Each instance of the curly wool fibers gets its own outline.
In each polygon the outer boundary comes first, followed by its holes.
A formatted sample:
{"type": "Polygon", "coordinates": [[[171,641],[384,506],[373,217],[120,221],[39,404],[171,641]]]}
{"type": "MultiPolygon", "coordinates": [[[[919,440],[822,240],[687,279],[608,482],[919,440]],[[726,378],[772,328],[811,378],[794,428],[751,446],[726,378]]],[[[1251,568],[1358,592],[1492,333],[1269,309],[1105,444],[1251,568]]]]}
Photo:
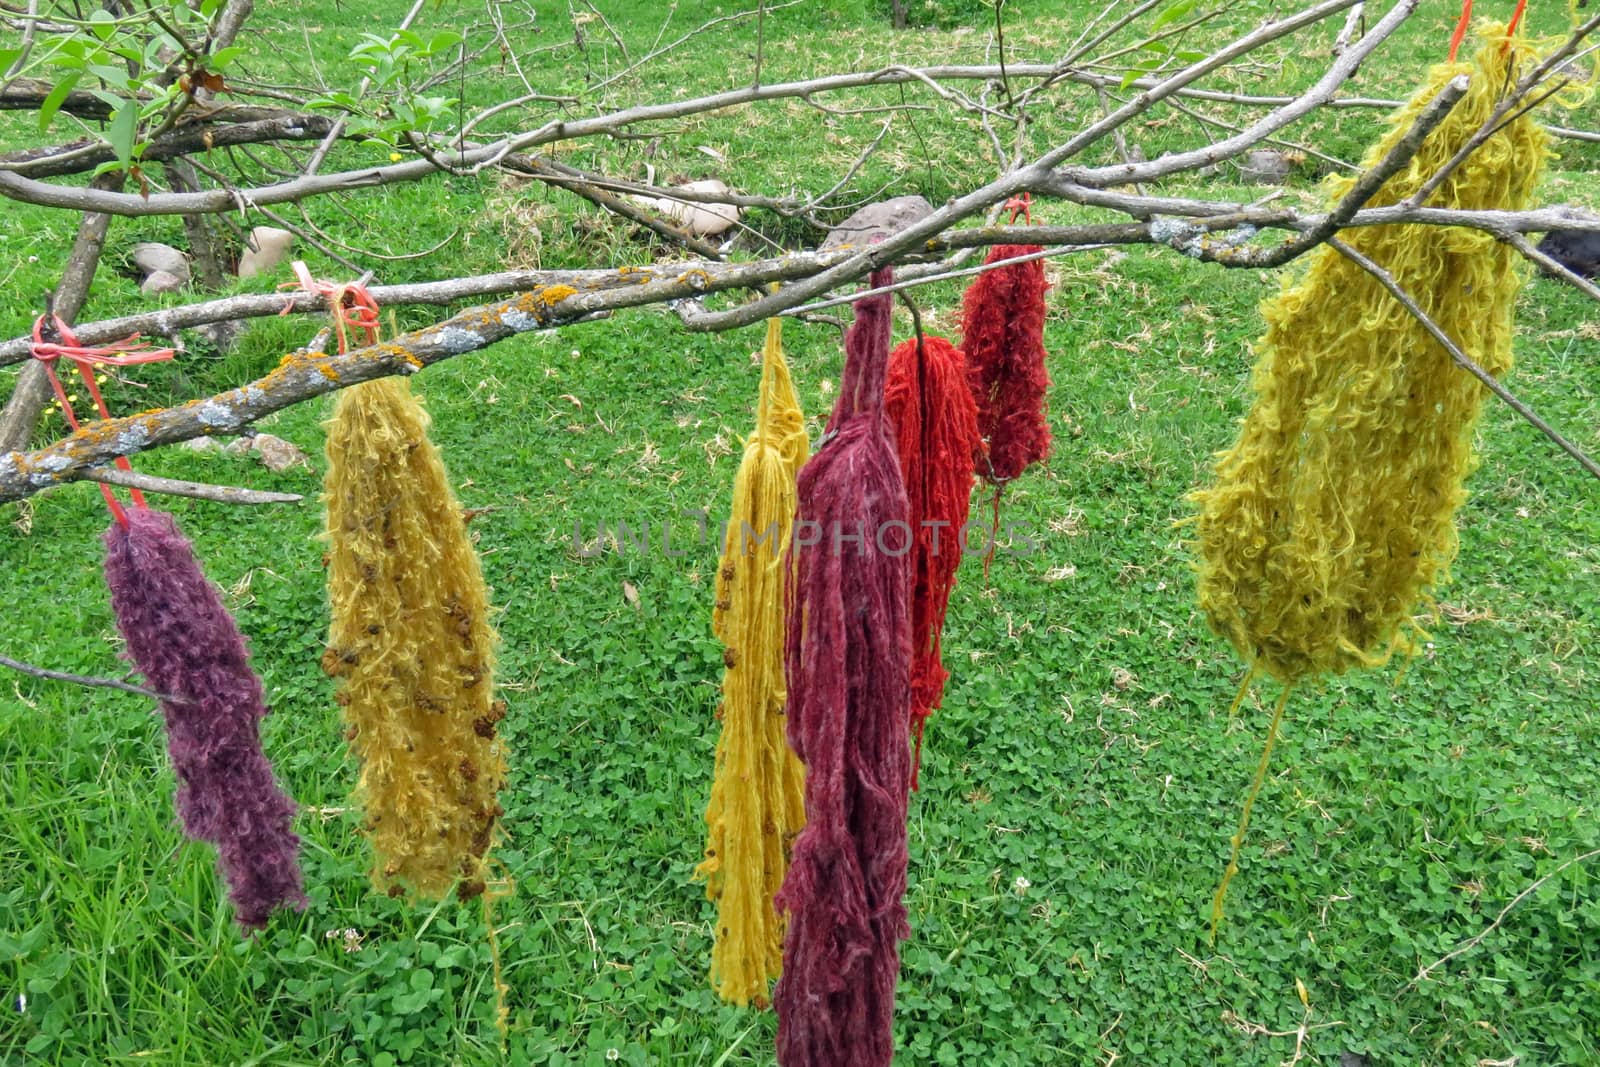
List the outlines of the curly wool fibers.
{"type": "Polygon", "coordinates": [[[260,744],[258,721],[268,714],[260,681],[250,667],[244,640],[216,590],[206,579],[171,514],[136,506],[106,532],[105,573],[119,630],[128,644],[128,654],[152,687],[169,698],[161,701],[170,757],[178,780],[176,803],[187,837],[214,843],[239,925],[246,928],[263,928],[270,913],[280,905],[303,909],[306,903],[297,856],[299,840],[291,828],[296,805],[278,786],[260,744]]]}
{"type": "MultiPolygon", "coordinates": [[[[1254,401],[1234,445],[1218,457],[1215,484],[1198,492],[1198,602],[1213,629],[1229,640],[1251,668],[1244,685],[1262,671],[1284,683],[1212,909],[1213,938],[1291,689],[1301,679],[1386,663],[1396,651],[1411,652],[1417,628],[1411,615],[1444,577],[1457,548],[1454,519],[1472,463],[1471,438],[1483,397],[1481,387],[1377,281],[1334,248],[1314,251],[1307,273],[1262,306],[1267,326],[1252,379],[1254,401]]],[[[1479,364],[1497,377],[1511,368],[1513,306],[1520,283],[1514,251],[1483,232],[1413,225],[1364,228],[1349,235],[1348,244],[1387,270],[1427,314],[1479,364]]],[[[1395,203],[1417,193],[1485,124],[1531,50],[1491,26],[1473,62],[1437,65],[1364,160],[1363,171],[1382,160],[1449,80],[1467,73],[1470,89],[1412,158],[1372,199],[1374,207],[1395,203]]],[[[1546,155],[1546,134],[1525,112],[1509,120],[1448,175],[1426,202],[1437,208],[1522,210],[1528,206],[1546,155]]],[[[1329,188],[1336,200],[1352,183],[1342,178],[1329,188]]]]}
{"type": "MultiPolygon", "coordinates": [[[[1236,441],[1217,461],[1214,485],[1198,491],[1199,603],[1214,630],[1228,639],[1252,668],[1291,684],[1305,677],[1387,662],[1392,653],[1413,648],[1412,612],[1444,578],[1457,547],[1453,521],[1472,462],[1471,439],[1484,391],[1380,284],[1334,248],[1314,251],[1306,274],[1263,305],[1268,332],[1257,346],[1253,403],[1236,441]]],[[[1470,357],[1497,377],[1511,367],[1513,307],[1520,283],[1514,249],[1477,230],[1411,225],[1346,230],[1348,244],[1384,268],[1470,357]]],[[[1481,127],[1531,51],[1495,27],[1471,63],[1443,63],[1391,121],[1389,133],[1367,153],[1363,170],[1377,164],[1451,78],[1470,74],[1469,91],[1410,161],[1372,200],[1373,207],[1393,204],[1417,192],[1481,127]]],[[[1546,134],[1529,114],[1511,119],[1451,174],[1426,201],[1433,208],[1522,210],[1528,206],[1546,155],[1546,134]]],[[[1329,190],[1336,201],[1352,182],[1341,178],[1329,190]]]]}
{"type": "Polygon", "coordinates": [[[481,570],[439,454],[426,435],[428,419],[403,379],[389,378],[364,383],[341,392],[328,430],[325,490],[331,630],[323,668],[336,679],[350,747],[361,768],[357,794],[375,856],[371,877],[377,890],[439,898],[458,880],[463,899],[479,894],[485,887],[483,859],[492,842],[501,810],[496,798],[507,772],[496,728],[505,706],[493,698],[492,655],[495,638],[488,621],[489,604],[481,570]]]}
{"type": "Polygon", "coordinates": [[[712,629],[725,647],[719,737],[711,796],[705,815],[708,831],[704,861],[694,873],[707,881],[707,897],[719,904],[710,982],[721,998],[733,1004],[767,1006],[769,981],[781,972],[784,923],[773,902],[787,870],[789,848],[804,823],[803,770],[786,739],[784,652],[785,558],[790,543],[796,502],[796,475],[809,450],[803,417],[782,351],[780,319],[768,323],[755,425],[735,478],[731,513],[717,579],[712,629]]]}
{"type": "MultiPolygon", "coordinates": [[[[800,473],[785,640],[789,738],[805,767],[805,827],[797,840],[777,905],[789,913],[782,974],[775,988],[778,1063],[784,1067],[888,1067],[893,1057],[892,1017],[899,966],[899,941],[910,933],[904,903],[908,864],[907,809],[911,760],[907,724],[911,653],[909,557],[893,527],[907,527],[908,501],[884,411],[884,386],[890,339],[891,297],[886,293],[857,300],[854,323],[846,335],[844,375],[827,437],[800,473]]],[[[871,287],[880,288],[892,280],[888,268],[872,274],[871,287]]]]}
{"type": "MultiPolygon", "coordinates": [[[[976,407],[976,421],[987,448],[978,462],[978,475],[999,486],[1050,455],[1051,436],[1046,415],[1046,398],[1049,382],[1043,336],[1048,288],[1041,259],[998,267],[980,274],[964,293],[961,352],[965,353],[969,385],[976,407]]],[[[990,250],[986,264],[1043,251],[1038,245],[1001,245],[990,250]]]]}
{"type": "Polygon", "coordinates": [[[896,346],[890,354],[884,400],[908,496],[912,549],[912,660],[910,721],[916,747],[912,765],[912,789],[917,788],[924,727],[934,708],[940,707],[948,673],[942,662],[941,637],[949,602],[963,553],[963,537],[968,518],[976,455],[981,446],[974,402],[966,384],[964,354],[943,337],[919,335],[896,346]]]}

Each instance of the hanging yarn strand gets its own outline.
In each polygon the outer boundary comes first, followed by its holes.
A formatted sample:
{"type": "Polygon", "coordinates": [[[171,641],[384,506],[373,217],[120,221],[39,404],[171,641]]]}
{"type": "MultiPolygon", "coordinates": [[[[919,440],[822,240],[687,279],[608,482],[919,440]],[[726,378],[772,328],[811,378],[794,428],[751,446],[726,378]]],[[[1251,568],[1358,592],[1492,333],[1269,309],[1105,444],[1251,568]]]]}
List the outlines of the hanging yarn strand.
{"type": "Polygon", "coordinates": [[[704,861],[694,873],[707,882],[707,897],[719,904],[710,979],[719,996],[732,1004],[768,1006],[768,983],[781,972],[784,924],[773,902],[787,869],[788,851],[804,820],[802,769],[786,738],[783,628],[787,555],[796,503],[795,477],[809,450],[803,418],[781,346],[781,321],[773,318],[768,324],[755,426],[735,478],[730,518],[717,577],[712,629],[725,647],[719,736],[711,797],[705,815],[708,831],[704,861]]]}
{"type": "Polygon", "coordinates": [[[219,869],[227,883],[237,922],[246,929],[262,927],[275,907],[305,908],[306,903],[297,856],[299,840],[291,828],[296,805],[278,786],[260,743],[258,721],[268,714],[260,681],[249,665],[244,640],[215,588],[204,576],[190,546],[169,514],[136,506],[106,532],[105,573],[119,630],[128,644],[128,654],[154,689],[170,697],[161,702],[171,760],[178,780],[177,808],[187,836],[216,845],[219,869]]]}
{"type": "MultiPolygon", "coordinates": [[[[323,669],[337,680],[350,748],[362,767],[357,792],[374,855],[371,879],[379,891],[438,899],[454,885],[463,900],[485,892],[487,878],[486,855],[495,837],[506,767],[497,728],[505,706],[493,696],[493,645],[487,589],[441,457],[426,435],[429,420],[404,379],[385,377],[341,391],[328,427],[325,491],[331,628],[323,669]]],[[[337,322],[348,319],[375,336],[377,315],[365,293],[338,287],[329,299],[337,322]]]]}
{"type": "MultiPolygon", "coordinates": [[[[1428,608],[1458,548],[1453,518],[1463,500],[1483,390],[1376,280],[1334,248],[1312,252],[1305,274],[1262,305],[1267,325],[1252,378],[1253,403],[1234,444],[1218,456],[1213,484],[1197,492],[1198,601],[1214,631],[1228,639],[1250,668],[1292,687],[1302,679],[1385,663],[1397,652],[1409,655],[1422,635],[1413,616],[1428,608]]],[[[1488,372],[1499,378],[1511,367],[1514,304],[1521,283],[1515,251],[1484,232],[1408,225],[1351,231],[1349,245],[1390,272],[1433,320],[1488,372]]],[[[1487,25],[1473,61],[1438,65],[1366,156],[1364,170],[1384,157],[1446,83],[1467,73],[1469,90],[1409,162],[1370,202],[1375,207],[1397,203],[1415,193],[1479,131],[1532,51],[1502,25],[1487,25]]],[[[1525,210],[1529,205],[1547,153],[1546,135],[1530,113],[1508,120],[1432,193],[1429,206],[1462,210],[1525,210]]],[[[1334,202],[1350,187],[1343,177],[1327,189],[1334,202]]],[[[1246,804],[1246,817],[1264,775],[1259,773],[1246,804]]],[[[1213,921],[1222,915],[1219,891],[1213,921]]]]}
{"type": "Polygon", "coordinates": [[[942,663],[941,636],[962,553],[974,479],[974,459],[981,447],[974,401],[967,386],[964,354],[943,337],[919,335],[898,345],[890,354],[885,395],[885,404],[908,497],[909,523],[915,539],[912,550],[912,649],[910,723],[915,742],[911,785],[918,788],[924,726],[933,709],[940,707],[948,674],[942,663]]]}
{"type": "MultiPolygon", "coordinates": [[[[176,805],[187,837],[214,844],[239,926],[249,930],[263,927],[274,908],[305,906],[296,837],[291,827],[296,804],[278,786],[260,743],[258,721],[268,714],[261,683],[249,665],[244,640],[215,588],[208,582],[172,515],[147,509],[142,493],[133,490],[134,510],[125,510],[106,485],[100,487],[114,520],[103,539],[107,550],[104,571],[118,628],[127,644],[127,654],[158,693],[167,734],[168,752],[178,783],[176,805]]],[[[111,417],[91,367],[102,365],[126,366],[172,358],[173,350],[152,348],[131,337],[103,346],[83,346],[60,317],[35,321],[32,355],[42,362],[66,421],[76,430],[80,425],[54,364],[62,358],[74,363],[100,417],[111,417]]],[[[132,470],[125,457],[116,466],[132,470]]]]}
{"type": "MultiPolygon", "coordinates": [[[[1004,487],[1031,465],[1048,458],[1052,442],[1045,403],[1050,383],[1043,340],[1048,285],[1041,258],[985,270],[967,289],[963,299],[962,345],[981,443],[975,458],[976,473],[994,488],[992,529],[984,566],[987,575],[999,530],[1000,502],[1004,487]]],[[[991,248],[985,264],[1041,252],[1039,245],[1002,245],[991,248]]],[[[1032,216],[1027,194],[1006,203],[1014,215],[1032,216]]]]}
{"type": "MultiPolygon", "coordinates": [[[[884,412],[883,394],[889,345],[891,297],[885,294],[859,299],[846,341],[845,372],[826,441],[800,473],[785,642],[789,738],[805,767],[805,828],[798,837],[777,905],[788,913],[782,976],[773,993],[779,1019],[777,1050],[781,1067],[888,1067],[893,1057],[892,1017],[901,939],[909,934],[903,898],[908,860],[906,825],[910,762],[906,717],[910,692],[910,579],[906,493],[884,412]]],[[[889,284],[888,269],[873,274],[871,287],[889,284]]]]}

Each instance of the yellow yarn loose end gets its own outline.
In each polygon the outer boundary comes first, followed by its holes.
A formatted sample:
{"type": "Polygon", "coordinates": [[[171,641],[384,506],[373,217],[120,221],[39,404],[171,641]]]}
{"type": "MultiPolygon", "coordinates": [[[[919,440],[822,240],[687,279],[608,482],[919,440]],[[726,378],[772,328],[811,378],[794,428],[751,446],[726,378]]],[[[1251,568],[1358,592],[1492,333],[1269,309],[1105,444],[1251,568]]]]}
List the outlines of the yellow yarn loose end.
{"type": "MultiPolygon", "coordinates": [[[[1419,606],[1427,609],[1457,550],[1454,516],[1464,499],[1483,390],[1385,289],[1337,250],[1324,246],[1311,254],[1304,274],[1262,305],[1267,334],[1257,343],[1252,406],[1233,445],[1217,457],[1213,484],[1196,492],[1197,600],[1212,629],[1231,643],[1250,668],[1229,717],[1258,672],[1284,683],[1211,910],[1212,943],[1293,686],[1306,678],[1387,663],[1397,651],[1410,660],[1421,632],[1413,618],[1419,606]]],[[[1513,307],[1521,282],[1515,251],[1481,232],[1408,225],[1346,230],[1344,241],[1387,270],[1435,322],[1487,371],[1499,377],[1512,367],[1513,307]]],[[[1416,193],[1491,117],[1502,94],[1533,57],[1527,42],[1507,36],[1504,26],[1487,26],[1472,61],[1438,65],[1363,160],[1363,171],[1382,160],[1449,80],[1469,74],[1468,93],[1369,204],[1392,205],[1416,193]]],[[[1431,194],[1429,207],[1519,210],[1528,208],[1548,153],[1546,134],[1530,114],[1507,121],[1431,194]]],[[[1328,185],[1332,202],[1344,195],[1355,179],[1339,178],[1328,185]]]]}
{"type": "MultiPolygon", "coordinates": [[[[1246,662],[1284,682],[1383,663],[1414,646],[1413,612],[1432,607],[1431,591],[1444,580],[1457,549],[1454,516],[1463,499],[1483,390],[1374,279],[1331,247],[1310,253],[1308,269],[1262,306],[1267,325],[1252,378],[1254,402],[1233,445],[1217,457],[1214,484],[1197,491],[1198,601],[1212,628],[1230,641],[1246,662]]],[[[1346,231],[1344,240],[1388,271],[1474,360],[1498,377],[1512,366],[1513,307],[1521,282],[1515,251],[1482,232],[1407,224],[1346,231]]],[[[1367,155],[1363,170],[1381,160],[1450,78],[1469,73],[1469,91],[1411,160],[1371,201],[1372,206],[1392,205],[1417,191],[1488,120],[1502,93],[1533,57],[1526,43],[1490,26],[1472,62],[1438,65],[1367,155]]],[[[1431,195],[1429,207],[1520,210],[1528,207],[1548,152],[1545,131],[1526,113],[1504,124],[1431,195]]],[[[1352,178],[1330,183],[1332,200],[1345,193],[1352,178]]]]}
{"type": "Polygon", "coordinates": [[[370,877],[377,891],[439,899],[454,886],[463,900],[484,892],[483,860],[496,836],[506,765],[496,727],[505,706],[493,697],[493,634],[482,571],[438,451],[425,435],[429,420],[404,379],[384,378],[343,391],[328,426],[325,490],[331,629],[323,668],[337,680],[350,751],[361,767],[356,796],[375,858],[370,877]]]}
{"type": "Polygon", "coordinates": [[[1281,694],[1276,706],[1253,782],[1244,802],[1238,826],[1230,842],[1231,849],[1229,860],[1212,902],[1210,933],[1210,943],[1214,945],[1223,914],[1224,904],[1229,885],[1239,870],[1238,861],[1255,801],[1263,785],[1270,761],[1280,730],[1285,709],[1293,687],[1287,685],[1281,694]]]}
{"type": "Polygon", "coordinates": [[[784,637],[785,563],[796,505],[795,477],[810,452],[803,418],[782,349],[779,320],[768,321],[755,430],[749,438],[734,482],[732,508],[715,585],[714,632],[726,649],[712,794],[705,814],[708,831],[704,860],[694,874],[707,882],[707,897],[719,904],[709,982],[722,999],[737,1005],[767,1006],[769,982],[781,973],[784,924],[772,902],[786,874],[790,846],[804,824],[803,768],[787,742],[783,653],[784,637]]]}

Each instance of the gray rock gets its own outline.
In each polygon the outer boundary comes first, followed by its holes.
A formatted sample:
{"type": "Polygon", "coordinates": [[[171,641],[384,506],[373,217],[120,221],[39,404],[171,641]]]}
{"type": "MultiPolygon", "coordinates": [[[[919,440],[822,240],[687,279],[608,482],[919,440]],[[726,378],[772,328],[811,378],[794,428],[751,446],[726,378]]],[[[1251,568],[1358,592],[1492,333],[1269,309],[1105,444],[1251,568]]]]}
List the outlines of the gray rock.
{"type": "Polygon", "coordinates": [[[290,231],[273,227],[257,226],[251,230],[246,249],[240,259],[238,266],[238,276],[242,279],[269,272],[286,258],[293,240],[293,235],[290,231]]]}
{"type": "Polygon", "coordinates": [[[183,442],[181,447],[198,452],[219,451],[223,447],[215,438],[203,436],[189,439],[183,442]]]}
{"type": "Polygon", "coordinates": [[[148,295],[153,295],[180,291],[186,285],[186,279],[175,275],[164,270],[156,270],[147,276],[141,286],[141,291],[148,295]]]}
{"type": "Polygon", "coordinates": [[[253,446],[263,465],[273,472],[280,472],[292,466],[309,463],[306,454],[290,442],[270,434],[257,434],[253,439],[253,446]]]}
{"type": "MultiPolygon", "coordinates": [[[[1575,273],[1587,278],[1600,277],[1600,234],[1582,229],[1551,229],[1538,244],[1538,249],[1575,273]]],[[[1592,222],[1598,217],[1585,209],[1568,207],[1560,210],[1559,214],[1577,221],[1592,222]]]]}
{"type": "Polygon", "coordinates": [[[847,245],[864,246],[872,243],[875,238],[886,237],[929,216],[934,210],[931,204],[919,195],[907,195],[864,206],[831,230],[820,246],[821,250],[829,250],[847,245]]]}
{"type": "Polygon", "coordinates": [[[245,435],[236,438],[223,446],[222,451],[228,454],[238,455],[250,452],[254,446],[255,435],[245,435]]]}
{"type": "Polygon", "coordinates": [[[180,251],[168,245],[152,242],[142,242],[133,246],[132,259],[141,272],[147,276],[160,272],[164,272],[179,279],[183,283],[187,283],[190,277],[190,267],[186,256],[180,251]]]}
{"type": "Polygon", "coordinates": [[[230,352],[247,325],[241,320],[227,320],[222,322],[203,324],[195,327],[195,332],[207,340],[221,353],[230,352]]]}
{"type": "Polygon", "coordinates": [[[1290,174],[1292,167],[1291,162],[1283,152],[1273,149],[1258,149],[1247,153],[1239,165],[1240,180],[1248,184],[1272,185],[1282,183],[1290,174]]]}

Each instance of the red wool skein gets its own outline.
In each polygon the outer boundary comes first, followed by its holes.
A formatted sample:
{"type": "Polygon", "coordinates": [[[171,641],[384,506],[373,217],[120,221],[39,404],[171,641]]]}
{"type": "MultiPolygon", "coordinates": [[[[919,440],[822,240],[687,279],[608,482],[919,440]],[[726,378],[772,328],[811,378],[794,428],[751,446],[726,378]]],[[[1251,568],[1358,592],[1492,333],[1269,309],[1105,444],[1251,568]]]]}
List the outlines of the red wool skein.
{"type": "MultiPolygon", "coordinates": [[[[963,302],[963,351],[966,355],[968,382],[976,406],[978,427],[987,444],[987,465],[981,458],[977,464],[978,473],[997,486],[1017,477],[1029,466],[1049,456],[1052,440],[1046,417],[1046,391],[1050,385],[1043,342],[1046,283],[1042,261],[1037,259],[984,271],[967,290],[963,302]]],[[[1036,245],[994,246],[985,262],[989,263],[1043,251],[1036,245]]]]}
{"type": "MultiPolygon", "coordinates": [[[[908,862],[906,820],[910,767],[907,721],[911,643],[908,503],[886,417],[883,395],[890,336],[890,295],[859,299],[846,341],[843,382],[826,437],[798,477],[798,502],[785,637],[788,731],[791,745],[804,764],[806,825],[794,844],[791,866],[775,903],[789,913],[782,976],[773,995],[778,1016],[777,1055],[781,1067],[888,1067],[893,1057],[892,1014],[899,967],[898,942],[910,933],[903,902],[908,862]]],[[[890,270],[872,275],[873,289],[890,283],[890,270]]]]}
{"type": "Polygon", "coordinates": [[[259,929],[279,905],[303,909],[306,903],[297,856],[299,841],[291,826],[296,804],[279,787],[259,742],[258,721],[268,713],[260,681],[250,667],[243,638],[217,592],[201,571],[190,545],[168,513],[137,507],[127,510],[125,522],[114,522],[106,534],[105,572],[118,627],[128,645],[128,655],[154,689],[170,698],[161,700],[171,760],[178,780],[177,807],[187,837],[214,843],[240,926],[259,929]]]}
{"type": "Polygon", "coordinates": [[[981,445],[974,402],[966,384],[964,354],[943,337],[925,336],[901,342],[890,355],[885,400],[909,502],[909,521],[916,538],[913,551],[911,608],[912,648],[910,720],[916,743],[911,788],[917,788],[924,726],[933,709],[940,706],[948,673],[942,664],[941,637],[949,601],[963,553],[963,530],[968,518],[975,457],[981,445]]]}

